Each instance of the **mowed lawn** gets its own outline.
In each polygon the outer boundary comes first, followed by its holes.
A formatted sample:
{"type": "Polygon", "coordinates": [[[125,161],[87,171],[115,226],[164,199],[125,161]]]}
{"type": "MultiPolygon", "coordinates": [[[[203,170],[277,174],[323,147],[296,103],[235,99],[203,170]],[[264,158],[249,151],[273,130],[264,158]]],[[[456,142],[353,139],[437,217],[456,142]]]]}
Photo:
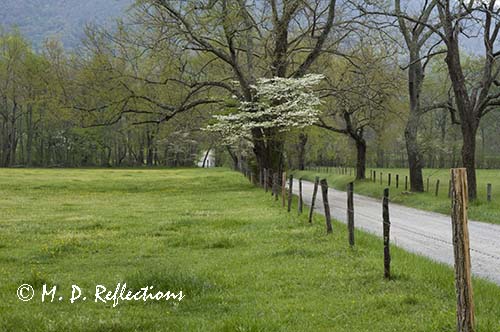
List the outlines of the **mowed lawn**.
{"type": "MultiPolygon", "coordinates": [[[[316,215],[312,226],[307,223],[305,214],[289,213],[260,189],[253,186],[240,174],[224,169],[128,170],[2,169],[0,175],[0,331],[315,331],[423,331],[455,331],[455,296],[453,270],[393,247],[393,281],[383,280],[382,240],[358,231],[354,250],[348,247],[345,226],[334,223],[334,235],[326,236],[323,217],[316,215]],[[94,303],[94,287],[99,284],[113,290],[118,282],[125,282],[133,289],[151,285],[160,290],[182,290],[186,298],[180,302],[120,302],[114,309],[111,303],[94,303]],[[64,300],[41,304],[40,291],[44,283],[58,286],[64,300]],[[21,302],[16,295],[17,286],[25,283],[32,284],[37,292],[31,302],[21,302]],[[68,300],[72,283],[80,286],[89,300],[70,304],[68,300]]],[[[474,288],[478,331],[500,331],[500,288],[482,280],[474,280],[474,288]]]]}
{"type": "MultiPolygon", "coordinates": [[[[446,214],[450,215],[451,203],[448,194],[450,175],[450,169],[424,169],[424,189],[427,190],[427,177],[429,180],[429,191],[422,193],[410,193],[405,192],[405,176],[408,176],[408,169],[394,168],[390,169],[370,168],[366,171],[367,180],[359,181],[355,181],[355,192],[360,194],[378,198],[382,197],[384,188],[388,187],[388,174],[391,174],[390,196],[392,202],[401,204],[417,208],[446,214]],[[376,171],[376,183],[370,181],[370,171],[376,171]],[[437,198],[435,194],[436,188],[436,183],[439,178],[440,183],[437,198]],[[396,174],[399,174],[399,188],[396,188],[396,174]],[[380,184],[380,173],[382,173],[382,184],[380,184]]],[[[477,170],[478,194],[478,199],[470,204],[468,212],[470,219],[482,221],[491,223],[500,224],[500,170],[477,170]],[[487,202],[487,183],[492,184],[492,198],[491,202],[487,202]]],[[[332,168],[327,172],[323,168],[320,172],[314,171],[298,171],[294,172],[296,177],[302,177],[313,182],[316,175],[327,179],[330,186],[337,189],[345,191],[348,183],[354,180],[354,175],[348,175],[339,174],[332,168]]],[[[408,180],[408,191],[410,185],[408,180]]]]}

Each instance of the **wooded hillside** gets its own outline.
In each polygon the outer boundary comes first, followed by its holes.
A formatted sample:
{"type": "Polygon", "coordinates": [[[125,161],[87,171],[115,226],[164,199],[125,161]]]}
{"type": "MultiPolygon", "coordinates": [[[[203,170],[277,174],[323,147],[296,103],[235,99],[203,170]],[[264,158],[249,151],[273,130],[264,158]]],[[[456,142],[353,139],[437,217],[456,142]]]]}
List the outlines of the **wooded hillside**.
{"type": "Polygon", "coordinates": [[[112,24],[113,18],[117,18],[123,15],[124,10],[134,2],[131,0],[90,0],[86,1],[72,0],[2,0],[0,3],[0,25],[4,27],[18,26],[21,32],[38,47],[42,44],[47,37],[54,36],[60,37],[66,47],[73,48],[79,44],[80,40],[83,36],[83,28],[87,22],[93,22],[97,24],[112,24]]]}

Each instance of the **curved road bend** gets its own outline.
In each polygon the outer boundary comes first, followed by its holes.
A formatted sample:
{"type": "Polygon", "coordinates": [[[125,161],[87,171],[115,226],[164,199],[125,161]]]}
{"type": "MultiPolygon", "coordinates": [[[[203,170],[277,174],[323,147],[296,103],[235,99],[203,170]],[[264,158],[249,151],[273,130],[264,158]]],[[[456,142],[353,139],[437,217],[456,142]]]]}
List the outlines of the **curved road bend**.
{"type": "MultiPolygon", "coordinates": [[[[391,242],[396,245],[411,252],[419,254],[440,262],[453,266],[454,262],[452,240],[451,220],[449,216],[437,213],[424,211],[391,203],[389,207],[391,224],[391,242]]],[[[471,248],[472,271],[474,275],[490,280],[500,285],[500,225],[496,225],[473,221],[469,221],[470,244],[471,248]]],[[[354,205],[355,227],[382,237],[382,207],[381,200],[354,194],[354,205]]],[[[329,188],[329,201],[332,217],[346,224],[347,214],[347,193],[329,188]]],[[[303,202],[310,206],[314,183],[303,180],[303,202]]],[[[324,213],[320,186],[314,208],[317,212],[324,213]]],[[[293,191],[298,196],[298,180],[294,180],[293,191]]]]}

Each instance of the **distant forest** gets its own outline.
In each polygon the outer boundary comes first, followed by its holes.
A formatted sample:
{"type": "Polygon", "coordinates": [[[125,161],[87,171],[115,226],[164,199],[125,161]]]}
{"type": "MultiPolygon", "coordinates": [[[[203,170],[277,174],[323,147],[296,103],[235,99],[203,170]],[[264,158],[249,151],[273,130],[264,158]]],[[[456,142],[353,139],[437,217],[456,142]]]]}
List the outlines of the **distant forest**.
{"type": "Polygon", "coordinates": [[[470,188],[475,188],[475,168],[500,168],[500,74],[498,40],[500,21],[495,1],[489,1],[489,8],[471,0],[466,7],[446,0],[424,1],[418,9],[414,1],[304,1],[196,0],[190,1],[138,0],[124,13],[129,1],[32,1],[21,7],[19,0],[2,1],[0,19],[5,27],[17,22],[19,29],[4,29],[0,36],[0,166],[192,166],[208,149],[216,149],[218,165],[245,166],[254,170],[296,168],[303,169],[305,165],[334,165],[355,166],[357,179],[365,179],[366,166],[409,167],[412,190],[423,191],[422,169],[463,165],[468,170],[470,188]],[[72,48],[55,37],[41,43],[42,35],[61,32],[71,40],[83,35],[80,47],[72,48]],[[466,50],[468,35],[484,45],[471,53],[466,50]],[[84,18],[89,17],[97,24],[85,26],[84,18]],[[111,27],[107,23],[114,16],[121,16],[111,27]]]}
{"type": "Polygon", "coordinates": [[[76,0],[2,0],[0,3],[0,25],[5,28],[10,27],[17,27],[28,40],[32,41],[34,48],[39,49],[43,46],[44,41],[49,37],[59,37],[65,48],[71,49],[75,48],[81,44],[81,40],[84,36],[84,28],[86,24],[91,23],[102,25],[112,25],[115,19],[121,17],[129,6],[133,4],[133,0],[88,0],[84,1],[76,0]]]}

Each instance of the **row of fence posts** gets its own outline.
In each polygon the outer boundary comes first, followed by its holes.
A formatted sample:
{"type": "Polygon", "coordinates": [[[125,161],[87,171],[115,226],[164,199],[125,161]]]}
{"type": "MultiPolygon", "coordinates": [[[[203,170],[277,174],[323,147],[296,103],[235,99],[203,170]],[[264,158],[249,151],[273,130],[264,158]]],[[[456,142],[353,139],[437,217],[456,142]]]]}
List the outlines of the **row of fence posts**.
{"type": "MultiPolygon", "coordinates": [[[[487,202],[491,202],[492,198],[492,184],[488,182],[486,190],[487,202]]],[[[440,190],[440,179],[436,179],[435,186],[434,195],[438,197],[440,190]]],[[[370,180],[375,183],[377,182],[377,172],[374,170],[370,170],[370,180]]],[[[395,188],[399,188],[400,177],[399,174],[395,174],[395,188]]],[[[451,198],[452,186],[452,182],[450,179],[448,187],[448,198],[451,198]]],[[[387,183],[388,187],[391,187],[391,177],[392,179],[391,173],[387,173],[387,183]]],[[[408,176],[405,175],[405,179],[404,184],[405,191],[408,191],[408,176]]],[[[430,180],[429,176],[426,180],[426,191],[429,192],[430,188],[430,180]]],[[[383,177],[384,173],[379,171],[379,181],[382,186],[383,183],[383,177]]]]}
{"type": "MultiPolygon", "coordinates": [[[[452,235],[454,254],[455,282],[457,301],[457,308],[456,312],[458,332],[474,332],[474,312],[469,238],[467,210],[468,194],[466,169],[459,168],[451,170],[451,179],[449,183],[449,195],[451,199],[452,207],[451,217],[452,221],[452,235]]],[[[272,195],[278,200],[279,190],[281,186],[282,206],[285,207],[285,196],[288,196],[287,205],[287,211],[291,212],[293,189],[293,175],[289,176],[288,193],[286,189],[286,172],[281,173],[281,183],[279,173],[273,173],[266,169],[259,171],[259,184],[268,193],[269,182],[271,178],[272,195]]],[[[390,234],[391,226],[389,211],[389,188],[385,188],[383,192],[382,209],[383,233],[384,279],[391,279],[391,274],[390,234]]],[[[307,221],[311,224],[316,202],[318,187],[321,186],[327,234],[333,233],[333,229],[331,221],[330,208],[328,200],[328,185],[326,179],[315,177],[311,204],[307,221]]],[[[347,187],[347,216],[348,242],[351,247],[355,246],[354,229],[354,202],[353,197],[354,185],[351,181],[347,187]]],[[[299,190],[298,213],[303,213],[302,178],[298,179],[299,190]]],[[[254,183],[252,172],[244,171],[250,182],[254,183]]],[[[491,184],[488,184],[488,196],[491,197],[491,184]]],[[[399,184],[399,175],[396,173],[396,188],[399,184]]],[[[436,185],[436,196],[439,190],[439,179],[436,185]]],[[[388,179],[388,185],[392,184],[390,173],[388,179]]],[[[376,173],[372,172],[373,179],[376,180],[376,173]]],[[[408,182],[406,176],[404,184],[408,182]]]]}
{"type": "MultiPolygon", "coordinates": [[[[309,166],[305,169],[312,171],[322,173],[333,174],[346,175],[353,176],[353,167],[347,167],[337,166],[333,167],[325,166],[309,166]]],[[[486,191],[487,202],[491,202],[492,198],[492,184],[488,182],[487,186],[486,191]]],[[[377,182],[377,171],[373,170],[370,170],[370,180],[375,183],[377,182]]],[[[435,196],[439,196],[440,186],[440,181],[438,178],[435,183],[435,191],[434,189],[435,196]]],[[[400,181],[400,175],[395,173],[395,187],[399,189],[400,181]]],[[[409,184],[407,175],[405,175],[404,185],[405,191],[409,191],[409,184]]],[[[426,177],[426,192],[429,192],[430,188],[430,177],[426,177]]],[[[388,187],[391,187],[392,179],[391,173],[388,173],[387,183],[388,187]]],[[[383,183],[383,172],[379,172],[379,182],[381,186],[383,183]]],[[[450,179],[448,189],[448,198],[451,198],[451,192],[452,188],[450,179]]]]}
{"type": "MultiPolygon", "coordinates": [[[[285,171],[281,175],[277,172],[273,172],[268,169],[263,169],[259,171],[259,186],[263,188],[267,194],[271,187],[271,194],[277,202],[280,195],[282,198],[282,206],[287,208],[288,213],[292,211],[293,190],[294,180],[293,174],[288,176],[288,192],[286,189],[286,183],[287,179],[285,171]]],[[[318,191],[321,187],[321,194],[325,219],[326,233],[329,234],[333,233],[333,228],[331,218],[330,205],[328,199],[328,185],[327,180],[316,177],[314,183],[312,195],[312,199],[308,215],[308,223],[312,224],[317,199],[318,191]]],[[[347,218],[348,242],[351,247],[355,246],[354,225],[354,183],[350,182],[347,187],[347,218]]],[[[386,278],[390,279],[390,266],[389,233],[390,227],[384,226],[384,232],[386,241],[384,243],[384,274],[386,278]]],[[[298,213],[302,214],[304,209],[303,194],[303,178],[298,178],[298,213]]],[[[384,225],[390,225],[388,210],[388,188],[387,191],[387,198],[383,203],[384,225]]],[[[253,177],[249,171],[243,171],[247,178],[253,183],[253,177]]],[[[348,172],[345,170],[339,172],[348,172]]]]}
{"type": "Polygon", "coordinates": [[[333,166],[334,167],[326,166],[310,166],[306,167],[306,170],[313,171],[321,173],[334,174],[343,175],[347,175],[351,176],[356,173],[355,172],[353,167],[333,166]]]}

